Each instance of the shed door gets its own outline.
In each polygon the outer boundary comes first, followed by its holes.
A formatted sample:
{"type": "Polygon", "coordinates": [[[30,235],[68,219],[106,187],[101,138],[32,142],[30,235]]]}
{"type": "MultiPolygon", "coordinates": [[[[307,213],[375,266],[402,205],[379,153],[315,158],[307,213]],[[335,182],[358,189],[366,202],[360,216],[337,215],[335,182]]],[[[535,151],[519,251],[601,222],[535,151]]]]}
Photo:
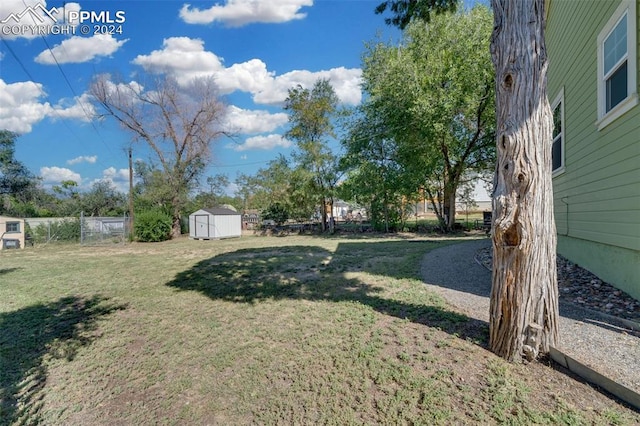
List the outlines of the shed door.
{"type": "Polygon", "coordinates": [[[195,215],[195,237],[210,237],[209,232],[209,215],[195,215]]]}

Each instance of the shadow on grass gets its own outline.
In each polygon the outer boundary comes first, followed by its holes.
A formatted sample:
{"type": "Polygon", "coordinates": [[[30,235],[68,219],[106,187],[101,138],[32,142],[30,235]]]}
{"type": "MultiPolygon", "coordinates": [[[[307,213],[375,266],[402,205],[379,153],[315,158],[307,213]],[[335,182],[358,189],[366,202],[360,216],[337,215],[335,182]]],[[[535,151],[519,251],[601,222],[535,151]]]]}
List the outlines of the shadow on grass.
{"type": "Polygon", "coordinates": [[[392,297],[384,294],[386,289],[366,283],[356,278],[348,278],[350,272],[362,272],[373,275],[400,279],[407,278],[416,278],[419,259],[424,252],[441,244],[424,242],[424,247],[412,242],[410,250],[407,241],[373,242],[357,242],[340,243],[335,253],[313,246],[286,246],[274,248],[246,249],[220,255],[201,261],[189,269],[180,273],[167,285],[183,291],[198,291],[212,299],[240,303],[255,304],[269,300],[280,300],[284,299],[317,301],[354,302],[368,306],[381,313],[439,329],[473,341],[483,347],[487,346],[488,324],[447,309],[442,299],[435,295],[424,300],[416,301],[409,292],[401,290],[392,297]],[[416,256],[415,262],[407,261],[405,257],[408,249],[416,256]]]}
{"type": "Polygon", "coordinates": [[[4,275],[10,273],[24,269],[23,267],[13,267],[9,268],[4,268],[0,269],[0,275],[4,275]]]}
{"type": "Polygon", "coordinates": [[[47,378],[47,363],[50,358],[72,361],[80,347],[88,345],[97,338],[95,332],[98,319],[117,310],[125,309],[125,306],[108,303],[108,299],[100,296],[95,296],[89,299],[77,297],[66,297],[50,303],[33,305],[13,312],[0,313],[0,424],[36,424],[40,422],[39,413],[42,406],[43,391],[47,378]]]}

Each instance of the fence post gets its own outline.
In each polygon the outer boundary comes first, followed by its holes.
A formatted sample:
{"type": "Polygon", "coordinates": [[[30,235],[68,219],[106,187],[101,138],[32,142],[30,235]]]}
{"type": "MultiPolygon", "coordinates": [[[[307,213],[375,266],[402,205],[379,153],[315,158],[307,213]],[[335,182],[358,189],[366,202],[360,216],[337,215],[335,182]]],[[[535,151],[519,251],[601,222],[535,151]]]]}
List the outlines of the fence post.
{"type": "Polygon", "coordinates": [[[83,245],[84,241],[84,215],[83,211],[81,211],[80,216],[80,244],[83,245]]]}

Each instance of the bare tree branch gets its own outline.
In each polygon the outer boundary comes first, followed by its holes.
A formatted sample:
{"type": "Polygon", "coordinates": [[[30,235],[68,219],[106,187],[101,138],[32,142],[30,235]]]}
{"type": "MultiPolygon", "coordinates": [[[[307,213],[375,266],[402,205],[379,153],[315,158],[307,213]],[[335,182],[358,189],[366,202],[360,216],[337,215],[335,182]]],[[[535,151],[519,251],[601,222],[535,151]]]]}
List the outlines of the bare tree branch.
{"type": "Polygon", "coordinates": [[[169,190],[172,195],[173,223],[173,236],[180,235],[180,218],[183,206],[182,200],[210,159],[210,144],[224,134],[224,130],[220,128],[221,119],[227,109],[218,97],[213,81],[209,79],[198,80],[188,87],[181,87],[174,79],[167,77],[154,79],[150,88],[146,88],[135,82],[126,83],[120,78],[104,74],[95,77],[89,91],[102,117],[110,117],[114,119],[137,140],[144,141],[155,154],[161,166],[169,190]]]}

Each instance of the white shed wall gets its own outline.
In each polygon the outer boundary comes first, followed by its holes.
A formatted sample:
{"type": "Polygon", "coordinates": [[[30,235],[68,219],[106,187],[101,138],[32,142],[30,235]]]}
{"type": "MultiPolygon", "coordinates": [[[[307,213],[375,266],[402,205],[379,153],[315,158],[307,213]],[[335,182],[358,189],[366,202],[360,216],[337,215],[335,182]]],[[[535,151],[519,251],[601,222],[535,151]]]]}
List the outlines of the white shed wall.
{"type": "Polygon", "coordinates": [[[215,215],[203,210],[199,210],[189,215],[189,234],[190,238],[199,239],[215,239],[237,237],[241,237],[241,215],[215,215]]]}
{"type": "Polygon", "coordinates": [[[237,237],[241,236],[241,215],[218,215],[214,217],[214,232],[215,238],[222,238],[237,237]]]}

